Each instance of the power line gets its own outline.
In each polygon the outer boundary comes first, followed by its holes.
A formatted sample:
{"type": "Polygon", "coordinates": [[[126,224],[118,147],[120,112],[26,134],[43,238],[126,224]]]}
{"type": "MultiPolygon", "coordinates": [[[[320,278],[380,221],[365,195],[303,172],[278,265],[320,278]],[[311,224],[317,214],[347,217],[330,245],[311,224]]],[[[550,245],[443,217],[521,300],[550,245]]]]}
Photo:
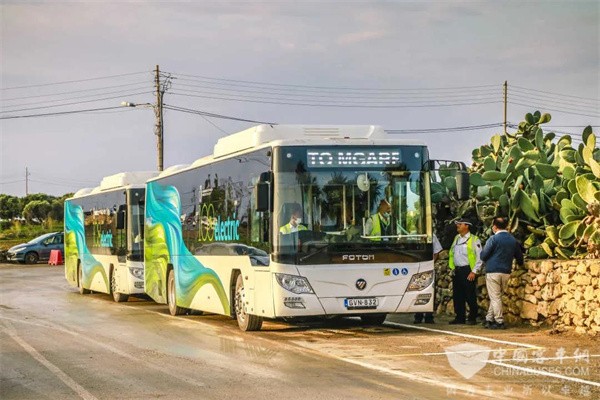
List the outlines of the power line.
{"type": "Polygon", "coordinates": [[[497,92],[492,88],[479,88],[466,90],[462,89],[454,90],[450,93],[443,91],[438,94],[424,89],[390,89],[382,88],[378,89],[370,88],[350,88],[328,87],[303,87],[299,85],[281,85],[275,86],[238,83],[219,82],[215,82],[182,78],[174,77],[179,81],[201,83],[203,85],[181,84],[182,86],[201,87],[206,87],[214,89],[219,89],[223,87],[241,88],[260,89],[271,91],[284,91],[288,93],[291,91],[297,92],[320,93],[335,93],[343,95],[363,94],[367,93],[376,94],[400,95],[399,94],[415,96],[421,94],[428,96],[433,96],[457,94],[467,95],[484,92],[497,92]],[[424,90],[426,93],[419,93],[424,90]]]}
{"type": "Polygon", "coordinates": [[[402,89],[394,88],[388,89],[360,87],[346,87],[324,86],[299,85],[295,84],[280,84],[269,82],[251,81],[245,80],[229,79],[217,78],[199,75],[172,73],[177,80],[177,76],[191,77],[220,82],[231,82],[249,84],[282,87],[309,88],[316,89],[356,90],[367,91],[371,90],[380,91],[392,91],[396,90],[400,91],[429,90],[446,90],[469,89],[480,88],[497,87],[497,84],[472,86],[452,87],[424,88],[400,88],[402,89]]]}
{"type": "Polygon", "coordinates": [[[436,128],[414,129],[386,129],[386,132],[393,134],[406,134],[429,133],[452,132],[458,131],[473,130],[479,130],[499,127],[503,126],[503,123],[493,123],[489,124],[467,126],[455,127],[436,128]]]}
{"type": "Polygon", "coordinates": [[[10,101],[26,99],[33,98],[48,97],[52,97],[67,94],[72,94],[86,92],[102,90],[115,88],[119,88],[128,86],[132,86],[149,83],[145,81],[141,81],[139,82],[126,83],[118,85],[106,86],[98,88],[93,88],[64,92],[58,92],[47,94],[27,96],[11,98],[3,98],[0,100],[4,102],[6,101],[10,101]]]}
{"type": "Polygon", "coordinates": [[[536,105],[519,103],[517,102],[509,101],[509,104],[517,105],[529,108],[530,110],[533,106],[533,108],[544,109],[551,111],[555,111],[564,113],[569,114],[584,116],[596,118],[600,118],[600,116],[598,115],[592,115],[574,112],[564,110],[560,109],[545,107],[541,107],[536,105]]]}
{"type": "MultiPolygon", "coordinates": [[[[7,110],[4,112],[11,112],[10,108],[30,105],[43,104],[53,103],[79,99],[84,99],[93,97],[109,95],[114,94],[120,94],[120,96],[129,96],[130,94],[121,90],[119,91],[105,92],[101,93],[78,96],[62,99],[47,100],[43,101],[24,103],[16,104],[8,106],[8,110],[6,107],[2,107],[3,110],[7,110]]],[[[130,88],[131,91],[135,89],[139,90],[143,87],[139,87],[137,88],[130,88]]],[[[84,101],[78,100],[77,103],[81,103],[84,101]]],[[[87,102],[95,101],[92,99],[87,102]]]]}
{"type": "Polygon", "coordinates": [[[230,97],[210,96],[194,95],[182,93],[172,92],[170,94],[178,96],[230,101],[254,103],[297,106],[320,107],[351,108],[397,108],[446,107],[470,105],[493,104],[501,103],[501,100],[493,101],[472,102],[441,104],[409,105],[388,104],[384,105],[370,104],[343,104],[321,103],[291,102],[293,101],[270,101],[270,100],[235,98],[230,97]]]}
{"type": "Polygon", "coordinates": [[[511,95],[515,93],[523,97],[533,98],[539,100],[569,104],[579,106],[593,107],[596,108],[600,105],[600,101],[578,100],[556,96],[552,96],[524,91],[517,89],[511,89],[511,95]]]}
{"type": "Polygon", "coordinates": [[[5,185],[17,183],[26,181],[24,180],[26,179],[21,179],[19,180],[12,181],[6,182],[0,182],[0,185],[5,185]]]}
{"type": "Polygon", "coordinates": [[[554,92],[543,91],[535,89],[526,88],[521,86],[511,85],[511,87],[517,88],[529,91],[542,93],[556,95],[564,97],[568,97],[585,100],[589,100],[598,102],[599,100],[600,99],[595,99],[577,96],[562,94],[554,92]]]}
{"type": "MultiPolygon", "coordinates": [[[[349,99],[356,99],[360,100],[364,99],[385,100],[409,100],[420,99],[412,102],[438,101],[463,100],[481,100],[480,96],[486,96],[484,99],[492,97],[497,98],[501,93],[493,92],[470,94],[469,93],[461,94],[427,95],[417,94],[415,95],[387,93],[377,94],[369,93],[367,94],[359,93],[314,94],[289,92],[280,93],[272,90],[257,90],[235,89],[208,87],[200,85],[181,85],[177,84],[174,88],[183,92],[221,95],[232,96],[238,95],[242,97],[249,97],[239,93],[246,93],[263,95],[282,96],[287,96],[279,99],[290,100],[303,100],[308,97],[309,100],[314,98],[349,99]],[[186,88],[195,87],[209,89],[200,91],[186,88]],[[469,99],[460,99],[465,97],[469,99]],[[298,99],[293,97],[301,97],[298,99]]],[[[274,89],[278,91],[282,91],[282,89],[274,89]]]]}
{"type": "Polygon", "coordinates": [[[96,108],[93,109],[77,110],[58,112],[38,114],[23,115],[9,116],[0,116],[0,120],[10,119],[27,118],[37,117],[54,116],[82,113],[107,110],[122,109],[122,106],[116,106],[112,107],[96,108]]]}
{"type": "Polygon", "coordinates": [[[0,88],[0,90],[9,90],[31,88],[65,84],[83,82],[91,81],[96,80],[109,79],[119,77],[135,75],[146,73],[150,71],[142,71],[140,72],[135,72],[122,74],[105,76],[85,79],[57,82],[42,84],[23,86],[16,86],[12,87],[0,88]]]}
{"type": "Polygon", "coordinates": [[[510,99],[515,99],[519,101],[529,101],[540,104],[547,104],[551,106],[561,107],[561,108],[577,110],[589,112],[594,112],[600,110],[598,106],[585,105],[579,104],[570,103],[558,101],[554,101],[525,96],[518,94],[509,95],[510,99]]]}
{"type": "Polygon", "coordinates": [[[0,111],[0,114],[11,112],[17,112],[35,110],[51,108],[67,106],[68,105],[75,105],[85,103],[97,102],[101,101],[121,98],[146,94],[150,94],[153,92],[140,92],[136,93],[128,93],[117,96],[114,96],[97,99],[80,101],[54,105],[35,107],[14,110],[4,111],[0,111]]]}
{"type": "Polygon", "coordinates": [[[218,114],[210,113],[198,110],[191,109],[177,106],[164,104],[163,107],[170,110],[177,111],[209,117],[232,120],[243,122],[248,122],[253,123],[273,125],[277,125],[277,123],[260,121],[252,120],[236,117],[229,116],[218,114]]]}

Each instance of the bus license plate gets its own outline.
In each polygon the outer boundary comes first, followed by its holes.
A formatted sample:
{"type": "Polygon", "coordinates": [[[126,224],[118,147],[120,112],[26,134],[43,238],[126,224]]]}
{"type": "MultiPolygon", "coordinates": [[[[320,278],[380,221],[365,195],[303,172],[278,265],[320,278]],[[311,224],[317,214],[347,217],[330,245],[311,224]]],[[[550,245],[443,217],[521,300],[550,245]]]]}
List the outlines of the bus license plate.
{"type": "Polygon", "coordinates": [[[347,309],[376,309],[378,305],[378,299],[373,297],[374,298],[347,298],[344,300],[344,304],[347,309]]]}

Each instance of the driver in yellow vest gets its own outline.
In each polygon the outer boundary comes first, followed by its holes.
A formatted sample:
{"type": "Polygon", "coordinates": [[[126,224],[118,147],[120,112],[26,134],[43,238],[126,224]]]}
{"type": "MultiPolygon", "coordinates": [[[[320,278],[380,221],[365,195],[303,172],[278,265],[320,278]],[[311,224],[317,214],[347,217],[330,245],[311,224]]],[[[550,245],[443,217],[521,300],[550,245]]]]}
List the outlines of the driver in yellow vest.
{"type": "Polygon", "coordinates": [[[478,312],[477,296],[476,291],[476,275],[481,270],[482,264],[480,254],[482,250],[480,240],[474,235],[470,233],[471,222],[465,219],[459,219],[455,222],[458,233],[453,242],[449,252],[449,268],[454,271],[453,280],[453,297],[454,309],[456,317],[449,324],[462,324],[475,325],[478,312]],[[467,320],[466,315],[465,303],[469,304],[469,313],[467,320]]]}
{"type": "MultiPolygon", "coordinates": [[[[365,230],[369,236],[390,236],[393,234],[392,227],[392,219],[391,212],[392,208],[390,204],[387,200],[383,199],[380,203],[378,208],[378,212],[374,214],[366,221],[365,226],[365,230]]],[[[375,238],[371,240],[382,240],[375,238]]]]}
{"type": "Polygon", "coordinates": [[[302,215],[303,213],[302,208],[299,203],[295,203],[292,208],[291,215],[289,223],[284,225],[280,228],[279,232],[283,234],[289,234],[300,231],[307,230],[307,228],[303,225],[301,225],[302,221],[302,215]]]}

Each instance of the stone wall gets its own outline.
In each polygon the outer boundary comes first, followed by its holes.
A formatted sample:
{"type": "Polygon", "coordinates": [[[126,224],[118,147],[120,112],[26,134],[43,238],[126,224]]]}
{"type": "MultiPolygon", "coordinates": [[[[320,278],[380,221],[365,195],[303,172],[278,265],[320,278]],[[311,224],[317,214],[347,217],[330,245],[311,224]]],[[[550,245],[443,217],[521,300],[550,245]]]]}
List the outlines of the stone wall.
{"type": "MultiPolygon", "coordinates": [[[[514,268],[509,281],[507,290],[503,298],[505,321],[509,324],[518,324],[525,323],[534,326],[550,326],[558,331],[573,330],[580,334],[600,335],[600,259],[588,260],[531,260],[526,262],[524,266],[514,268]]],[[[447,252],[443,251],[436,263],[436,313],[453,315],[452,290],[452,283],[447,264],[447,252]]],[[[489,304],[484,275],[480,275],[477,280],[480,314],[484,318],[489,304]]]]}

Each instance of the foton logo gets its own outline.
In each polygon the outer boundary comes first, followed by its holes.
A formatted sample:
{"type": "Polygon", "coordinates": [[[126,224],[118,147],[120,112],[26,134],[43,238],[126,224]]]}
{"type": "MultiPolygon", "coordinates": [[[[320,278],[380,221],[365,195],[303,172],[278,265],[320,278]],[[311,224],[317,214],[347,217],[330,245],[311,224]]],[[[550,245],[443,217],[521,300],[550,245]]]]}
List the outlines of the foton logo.
{"type": "Polygon", "coordinates": [[[342,256],[342,261],[356,262],[357,261],[372,261],[375,259],[374,255],[364,255],[356,254],[358,255],[350,254],[346,255],[346,254],[342,256]]]}

